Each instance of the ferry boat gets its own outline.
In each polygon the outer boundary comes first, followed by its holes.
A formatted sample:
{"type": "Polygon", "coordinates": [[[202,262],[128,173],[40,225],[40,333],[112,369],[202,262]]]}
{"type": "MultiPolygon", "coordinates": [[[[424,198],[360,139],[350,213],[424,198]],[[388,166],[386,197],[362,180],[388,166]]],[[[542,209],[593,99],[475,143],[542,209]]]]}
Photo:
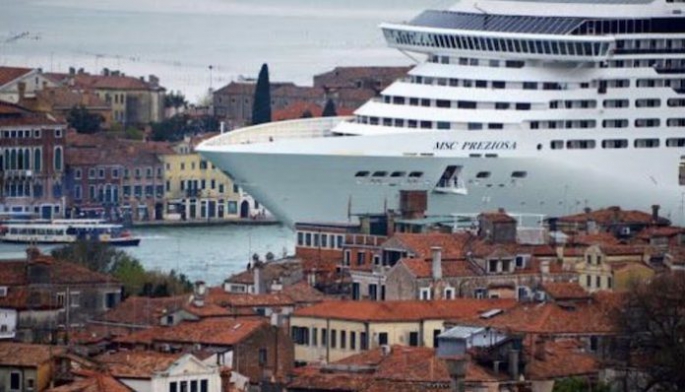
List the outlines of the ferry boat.
{"type": "Polygon", "coordinates": [[[663,215],[678,223],[685,223],[685,14],[684,0],[463,0],[447,10],[427,10],[409,22],[380,25],[388,45],[407,54],[426,56],[413,69],[355,112],[353,117],[312,119],[270,123],[231,131],[204,142],[197,150],[234,179],[241,186],[286,223],[313,221],[346,221],[358,213],[373,213],[398,207],[400,189],[426,190],[429,194],[428,213],[438,215],[475,212],[503,208],[511,212],[561,215],[614,205],[629,209],[645,209],[659,204],[663,215]]]}
{"type": "Polygon", "coordinates": [[[23,221],[5,222],[0,225],[0,241],[11,243],[44,244],[67,244],[82,240],[100,242],[115,246],[138,246],[141,238],[132,236],[130,232],[124,229],[122,225],[106,223],[100,220],[77,219],[75,220],[29,221],[23,221]]]}

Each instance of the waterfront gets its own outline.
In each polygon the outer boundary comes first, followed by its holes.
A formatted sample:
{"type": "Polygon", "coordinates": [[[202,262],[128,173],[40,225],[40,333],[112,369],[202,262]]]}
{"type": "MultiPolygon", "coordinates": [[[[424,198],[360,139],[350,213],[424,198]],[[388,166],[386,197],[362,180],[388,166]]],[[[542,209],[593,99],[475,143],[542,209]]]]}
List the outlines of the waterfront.
{"type": "MultiPolygon", "coordinates": [[[[142,237],[141,246],[122,249],[139,259],[146,269],[168,271],[172,269],[185,274],[192,280],[204,280],[211,284],[218,284],[233,273],[243,270],[255,252],[263,258],[268,251],[280,258],[284,253],[292,254],[294,249],[294,236],[291,230],[281,225],[256,226],[248,225],[222,225],[220,226],[183,227],[162,227],[136,228],[134,233],[142,237]]],[[[25,245],[0,244],[0,259],[23,257],[25,245]]],[[[42,247],[44,252],[49,252],[52,247],[42,247]]]]}
{"type": "Polygon", "coordinates": [[[216,89],[243,75],[255,77],[261,64],[268,61],[273,80],[310,84],[313,74],[327,71],[336,66],[357,65],[408,65],[412,60],[386,47],[378,24],[385,21],[403,21],[415,16],[422,8],[448,6],[452,1],[418,0],[337,0],[324,2],[308,0],[201,0],[191,2],[174,0],[164,2],[131,0],[105,0],[95,1],[73,0],[0,0],[0,66],[42,67],[47,72],[66,72],[70,66],[83,67],[88,72],[97,73],[103,68],[118,69],[133,76],[156,74],[167,89],[183,91],[191,101],[203,95],[211,85],[216,89]]]}

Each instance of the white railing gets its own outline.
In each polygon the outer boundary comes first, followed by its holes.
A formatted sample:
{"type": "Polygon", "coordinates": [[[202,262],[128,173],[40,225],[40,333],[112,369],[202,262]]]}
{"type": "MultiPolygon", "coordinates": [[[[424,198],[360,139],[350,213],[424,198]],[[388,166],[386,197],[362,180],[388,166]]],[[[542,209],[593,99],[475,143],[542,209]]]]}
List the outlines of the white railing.
{"type": "Polygon", "coordinates": [[[354,117],[324,117],[273,122],[234,130],[205,141],[203,145],[208,147],[241,144],[264,143],[287,139],[294,139],[324,137],[331,135],[331,130],[341,122],[348,121],[354,117]]]}

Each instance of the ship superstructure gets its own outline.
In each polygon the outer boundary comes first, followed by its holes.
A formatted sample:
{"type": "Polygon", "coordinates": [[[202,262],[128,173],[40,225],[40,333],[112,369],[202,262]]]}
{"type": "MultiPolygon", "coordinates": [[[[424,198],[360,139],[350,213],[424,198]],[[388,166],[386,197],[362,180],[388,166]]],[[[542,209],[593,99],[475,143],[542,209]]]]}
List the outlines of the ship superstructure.
{"type": "Polygon", "coordinates": [[[268,124],[234,131],[205,142],[198,150],[286,222],[347,220],[356,213],[378,212],[397,207],[399,189],[423,189],[429,192],[429,213],[441,214],[473,212],[501,208],[517,212],[562,214],[611,205],[644,209],[655,203],[676,222],[683,219],[685,190],[685,3],[664,0],[646,1],[463,1],[448,10],[427,10],[408,23],[384,24],[380,26],[390,47],[427,59],[356,111],[353,118],[312,119],[268,124]]]}

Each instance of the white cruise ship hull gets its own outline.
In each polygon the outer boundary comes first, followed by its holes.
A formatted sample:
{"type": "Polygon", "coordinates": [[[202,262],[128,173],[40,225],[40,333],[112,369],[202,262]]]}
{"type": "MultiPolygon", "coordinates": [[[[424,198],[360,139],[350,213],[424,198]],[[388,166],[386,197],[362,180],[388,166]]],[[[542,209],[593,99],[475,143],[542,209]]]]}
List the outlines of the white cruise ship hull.
{"type": "MultiPolygon", "coordinates": [[[[398,208],[399,189],[425,189],[429,194],[428,213],[432,215],[446,215],[454,213],[473,213],[500,208],[513,212],[546,214],[552,216],[580,212],[586,207],[595,208],[617,205],[627,208],[646,210],[653,204],[659,204],[663,214],[677,221],[682,218],[684,189],[678,185],[678,180],[681,149],[654,149],[636,154],[634,150],[593,151],[581,150],[550,151],[549,142],[559,136],[547,131],[523,135],[507,132],[427,132],[363,137],[365,143],[358,143],[361,137],[335,137],[291,140],[218,147],[202,146],[202,154],[232,176],[238,183],[284,222],[291,225],[298,222],[353,222],[357,213],[377,213],[398,208]],[[437,185],[443,172],[450,165],[460,167],[461,188],[443,192],[437,185]],[[372,178],[373,172],[421,172],[421,178],[372,178]],[[498,143],[512,143],[517,140],[514,150],[470,149],[470,143],[484,147],[498,143]],[[457,146],[468,145],[467,149],[439,150],[438,143],[453,143],[457,146]],[[369,177],[359,178],[354,175],[366,171],[370,172],[369,177]],[[511,178],[514,172],[526,173],[524,178],[511,178]],[[478,178],[479,173],[489,173],[489,178],[478,178]]],[[[586,133],[594,138],[602,137],[594,131],[586,133]]]]}

